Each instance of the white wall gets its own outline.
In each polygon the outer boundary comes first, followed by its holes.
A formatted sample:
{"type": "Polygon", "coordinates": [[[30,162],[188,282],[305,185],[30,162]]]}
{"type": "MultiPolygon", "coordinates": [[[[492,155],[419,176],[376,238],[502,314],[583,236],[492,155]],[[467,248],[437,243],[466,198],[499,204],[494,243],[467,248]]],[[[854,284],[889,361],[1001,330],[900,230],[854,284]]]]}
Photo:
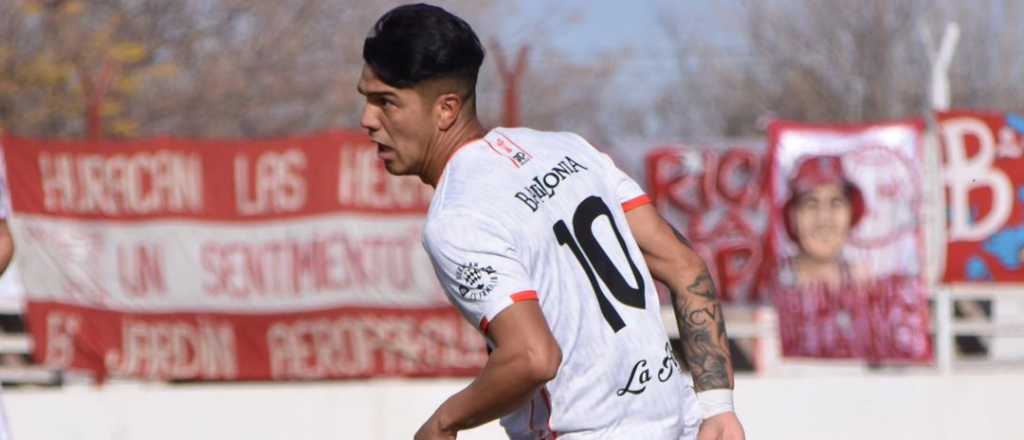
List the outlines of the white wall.
{"type": "MultiPolygon", "coordinates": [[[[466,382],[458,380],[387,380],[343,383],[195,385],[185,386],[143,385],[72,386],[61,389],[6,389],[3,396],[15,440],[76,440],[287,439],[408,439],[439,402],[466,382]]],[[[792,378],[739,378],[737,388],[737,406],[750,439],[1005,439],[1024,438],[1019,399],[1024,395],[1024,372],[1009,374],[934,376],[930,375],[792,378]]],[[[460,440],[504,438],[495,423],[459,435],[460,440]]]]}

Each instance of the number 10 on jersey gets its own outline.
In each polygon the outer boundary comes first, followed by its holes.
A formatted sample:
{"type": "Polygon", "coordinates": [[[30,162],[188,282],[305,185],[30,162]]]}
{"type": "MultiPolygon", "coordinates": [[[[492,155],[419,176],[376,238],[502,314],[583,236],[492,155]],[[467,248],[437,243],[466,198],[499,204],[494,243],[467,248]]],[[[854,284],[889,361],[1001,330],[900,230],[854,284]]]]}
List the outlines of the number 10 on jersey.
{"type": "Polygon", "coordinates": [[[615,333],[627,325],[602,290],[596,277],[600,277],[614,298],[624,305],[640,309],[645,309],[644,281],[638,268],[631,257],[623,237],[613,218],[611,211],[600,197],[590,196],[578,205],[572,220],[575,237],[570,231],[565,221],[561,220],[553,225],[554,233],[560,245],[567,245],[584,270],[596,296],[602,315],[615,333]],[[593,229],[594,221],[603,216],[607,218],[637,284],[635,288],[629,285],[622,273],[614,264],[595,235],[593,229]]]}

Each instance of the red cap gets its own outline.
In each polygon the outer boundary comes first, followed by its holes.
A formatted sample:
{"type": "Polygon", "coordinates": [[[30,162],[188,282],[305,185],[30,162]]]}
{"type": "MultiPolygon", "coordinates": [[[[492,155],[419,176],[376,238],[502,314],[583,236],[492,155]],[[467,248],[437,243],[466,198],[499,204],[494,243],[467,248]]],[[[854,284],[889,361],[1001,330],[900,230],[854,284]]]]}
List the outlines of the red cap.
{"type": "Polygon", "coordinates": [[[838,184],[844,188],[850,200],[851,210],[851,228],[857,225],[865,213],[865,206],[862,193],[856,185],[846,177],[843,171],[841,158],[838,156],[824,155],[808,156],[798,159],[799,163],[796,171],[789,181],[790,195],[783,208],[783,220],[786,231],[793,243],[799,243],[794,226],[790,223],[789,212],[796,202],[799,196],[820,186],[830,184],[838,184]]]}

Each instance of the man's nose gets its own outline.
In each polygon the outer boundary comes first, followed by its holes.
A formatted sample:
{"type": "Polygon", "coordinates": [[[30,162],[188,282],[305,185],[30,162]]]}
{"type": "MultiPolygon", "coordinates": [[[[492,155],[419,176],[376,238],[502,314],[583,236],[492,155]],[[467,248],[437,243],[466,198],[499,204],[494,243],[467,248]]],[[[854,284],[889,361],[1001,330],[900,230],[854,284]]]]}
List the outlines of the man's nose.
{"type": "Polygon", "coordinates": [[[374,108],[370,105],[365,105],[362,113],[361,118],[360,125],[365,129],[371,132],[378,130],[380,127],[379,119],[374,108]]]}

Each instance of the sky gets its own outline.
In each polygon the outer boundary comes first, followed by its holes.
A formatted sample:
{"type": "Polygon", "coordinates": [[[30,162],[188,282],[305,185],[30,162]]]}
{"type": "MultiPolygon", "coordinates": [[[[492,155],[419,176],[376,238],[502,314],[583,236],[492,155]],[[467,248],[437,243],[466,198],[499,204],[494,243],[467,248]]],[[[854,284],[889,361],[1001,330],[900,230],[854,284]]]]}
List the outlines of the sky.
{"type": "Polygon", "coordinates": [[[511,19],[511,29],[520,26],[527,29],[532,22],[556,22],[568,17],[570,21],[559,34],[549,36],[551,42],[571,56],[587,57],[628,46],[638,51],[649,51],[655,54],[668,52],[670,47],[662,16],[683,26],[686,33],[699,34],[725,46],[734,46],[740,43],[734,31],[739,17],[741,0],[725,0],[719,1],[699,0],[669,1],[637,0],[632,2],[607,0],[569,0],[557,2],[541,0],[519,0],[518,9],[511,19]]]}
{"type": "MultiPolygon", "coordinates": [[[[677,67],[669,35],[665,29],[665,19],[681,26],[684,36],[696,36],[721,48],[742,50],[742,39],[736,31],[743,18],[741,12],[742,0],[656,0],[615,1],[611,0],[520,0],[501,6],[509,9],[508,18],[500,22],[500,38],[512,45],[521,44],[539,36],[573,61],[588,63],[599,57],[622,50],[631,51],[627,61],[618,68],[618,80],[634,82],[637,77],[657,81],[670,78],[667,72],[674,72],[677,67]]],[[[532,55],[531,64],[545,62],[535,50],[532,55]]]]}

